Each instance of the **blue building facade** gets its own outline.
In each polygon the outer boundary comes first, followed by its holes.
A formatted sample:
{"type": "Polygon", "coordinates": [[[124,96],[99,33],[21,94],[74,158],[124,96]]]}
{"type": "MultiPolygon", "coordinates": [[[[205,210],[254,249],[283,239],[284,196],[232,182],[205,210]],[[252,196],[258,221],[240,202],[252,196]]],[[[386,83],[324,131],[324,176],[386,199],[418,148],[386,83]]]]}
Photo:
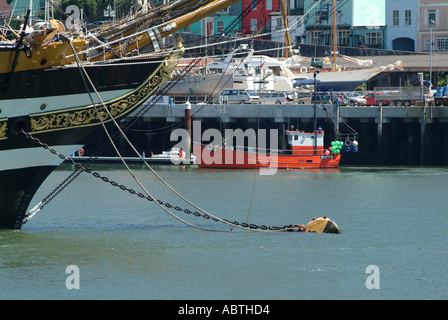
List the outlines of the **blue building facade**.
{"type": "MultiPolygon", "coordinates": [[[[190,33],[195,34],[206,36],[215,35],[219,35],[223,34],[224,30],[236,19],[241,12],[241,1],[235,4],[202,20],[192,24],[181,31],[182,32],[190,33]]],[[[227,35],[235,34],[236,35],[241,35],[241,21],[238,21],[227,35]]]]}
{"type": "MultiPolygon", "coordinates": [[[[387,35],[385,21],[385,0],[381,0],[370,3],[364,0],[347,0],[349,1],[335,0],[336,37],[338,46],[362,46],[383,49],[387,49],[387,35]]],[[[332,1],[321,1],[310,11],[306,13],[305,22],[305,43],[312,44],[333,46],[333,18],[332,1]]],[[[304,7],[309,8],[316,4],[316,0],[305,0],[304,7]]]]}
{"type": "Polygon", "coordinates": [[[18,16],[23,17],[28,9],[32,9],[32,13],[33,15],[38,13],[45,8],[45,0],[13,0],[10,5],[11,9],[11,14],[14,18],[18,16]]]}

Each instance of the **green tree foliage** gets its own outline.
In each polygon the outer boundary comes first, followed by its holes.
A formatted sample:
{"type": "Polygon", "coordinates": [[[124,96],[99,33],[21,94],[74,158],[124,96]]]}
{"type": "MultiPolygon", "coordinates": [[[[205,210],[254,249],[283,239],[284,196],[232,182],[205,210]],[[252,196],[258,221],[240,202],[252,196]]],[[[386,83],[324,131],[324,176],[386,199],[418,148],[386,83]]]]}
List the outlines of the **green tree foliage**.
{"type": "Polygon", "coordinates": [[[447,85],[448,85],[448,73],[446,72],[438,72],[437,75],[437,86],[439,87],[443,87],[447,85]]]}

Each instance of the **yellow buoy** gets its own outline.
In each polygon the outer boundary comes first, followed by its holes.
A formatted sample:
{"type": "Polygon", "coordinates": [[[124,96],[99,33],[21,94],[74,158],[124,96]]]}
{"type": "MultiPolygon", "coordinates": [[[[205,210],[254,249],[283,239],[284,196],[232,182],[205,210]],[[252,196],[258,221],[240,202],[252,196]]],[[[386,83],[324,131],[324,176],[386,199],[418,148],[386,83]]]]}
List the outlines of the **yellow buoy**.
{"type": "Polygon", "coordinates": [[[337,224],[326,216],[323,217],[313,218],[313,220],[308,223],[305,228],[305,233],[334,233],[339,234],[341,231],[337,224]]]}

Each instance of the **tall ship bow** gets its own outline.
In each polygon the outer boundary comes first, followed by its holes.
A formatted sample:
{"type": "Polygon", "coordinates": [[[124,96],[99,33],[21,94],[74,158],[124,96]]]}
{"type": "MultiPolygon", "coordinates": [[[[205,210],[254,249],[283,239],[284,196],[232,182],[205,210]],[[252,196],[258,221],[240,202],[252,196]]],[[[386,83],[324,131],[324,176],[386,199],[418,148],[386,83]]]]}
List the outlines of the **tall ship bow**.
{"type": "Polygon", "coordinates": [[[48,176],[64,160],[41,146],[46,146],[68,156],[85,145],[102,125],[111,126],[113,119],[120,120],[142,105],[145,101],[167,82],[172,79],[171,75],[183,51],[183,45],[179,42],[176,48],[164,49],[162,39],[187,26],[240,0],[222,1],[177,0],[156,8],[150,8],[145,1],[139,1],[139,11],[126,19],[87,33],[78,24],[68,31],[60,21],[51,19],[26,30],[29,13],[21,30],[17,32],[8,26],[10,32],[0,40],[0,229],[20,229],[26,216],[29,204],[38,188],[48,176]],[[38,139],[42,144],[38,144],[29,137],[38,139]]]}

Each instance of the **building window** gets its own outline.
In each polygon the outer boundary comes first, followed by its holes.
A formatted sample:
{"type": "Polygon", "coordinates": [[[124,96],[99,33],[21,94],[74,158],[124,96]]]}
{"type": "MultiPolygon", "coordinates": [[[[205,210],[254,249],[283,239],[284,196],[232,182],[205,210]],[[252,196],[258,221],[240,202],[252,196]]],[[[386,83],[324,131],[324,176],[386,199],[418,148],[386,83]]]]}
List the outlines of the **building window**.
{"type": "Polygon", "coordinates": [[[217,34],[219,35],[223,33],[225,28],[224,29],[225,25],[224,21],[217,21],[217,34]]]}
{"type": "Polygon", "coordinates": [[[336,19],[335,17],[336,23],[342,23],[342,10],[337,10],[336,13],[336,19]]]}
{"type": "Polygon", "coordinates": [[[312,44],[321,45],[322,43],[322,37],[323,39],[322,32],[320,31],[312,31],[307,34],[307,43],[312,44]]]}
{"type": "Polygon", "coordinates": [[[405,20],[404,22],[405,26],[411,26],[412,21],[411,18],[411,10],[407,9],[406,11],[405,9],[405,20]]]}
{"type": "Polygon", "coordinates": [[[276,30],[282,30],[283,28],[283,19],[281,18],[276,18],[276,30]]]}
{"type": "Polygon", "coordinates": [[[290,9],[293,9],[300,8],[301,1],[299,0],[293,0],[295,1],[291,1],[290,4],[291,5],[290,9]]]}
{"type": "Polygon", "coordinates": [[[382,42],[381,39],[382,37],[381,32],[366,32],[366,45],[369,46],[374,46],[378,47],[380,46],[382,42]]]}
{"type": "Polygon", "coordinates": [[[266,10],[272,10],[272,0],[266,0],[266,10]]]}
{"type": "Polygon", "coordinates": [[[257,26],[258,20],[256,19],[251,19],[250,21],[250,25],[251,31],[255,31],[257,30],[257,26]]]}
{"type": "Polygon", "coordinates": [[[332,45],[333,36],[331,31],[326,31],[324,37],[324,45],[332,45]]]}
{"type": "Polygon", "coordinates": [[[431,50],[431,40],[429,39],[425,39],[425,49],[423,50],[429,50],[427,51],[431,50]]]}
{"type": "Polygon", "coordinates": [[[252,0],[251,3],[252,10],[257,10],[257,0],[252,0]]]}
{"type": "Polygon", "coordinates": [[[437,37],[436,42],[436,50],[448,50],[448,37],[437,37]]]}
{"type": "Polygon", "coordinates": [[[350,43],[349,31],[345,30],[343,31],[338,31],[338,44],[344,46],[348,46],[350,43]]]}
{"type": "Polygon", "coordinates": [[[395,26],[399,26],[399,10],[393,10],[393,16],[392,25],[395,26]]]}
{"type": "Polygon", "coordinates": [[[187,26],[184,27],[184,32],[187,33],[191,33],[191,25],[187,26]]]}
{"type": "Polygon", "coordinates": [[[315,23],[320,23],[321,19],[322,11],[320,10],[316,10],[315,13],[315,23]]]}
{"type": "Polygon", "coordinates": [[[428,11],[428,26],[435,26],[436,24],[436,15],[437,11],[433,9],[429,10],[428,11]]]}

